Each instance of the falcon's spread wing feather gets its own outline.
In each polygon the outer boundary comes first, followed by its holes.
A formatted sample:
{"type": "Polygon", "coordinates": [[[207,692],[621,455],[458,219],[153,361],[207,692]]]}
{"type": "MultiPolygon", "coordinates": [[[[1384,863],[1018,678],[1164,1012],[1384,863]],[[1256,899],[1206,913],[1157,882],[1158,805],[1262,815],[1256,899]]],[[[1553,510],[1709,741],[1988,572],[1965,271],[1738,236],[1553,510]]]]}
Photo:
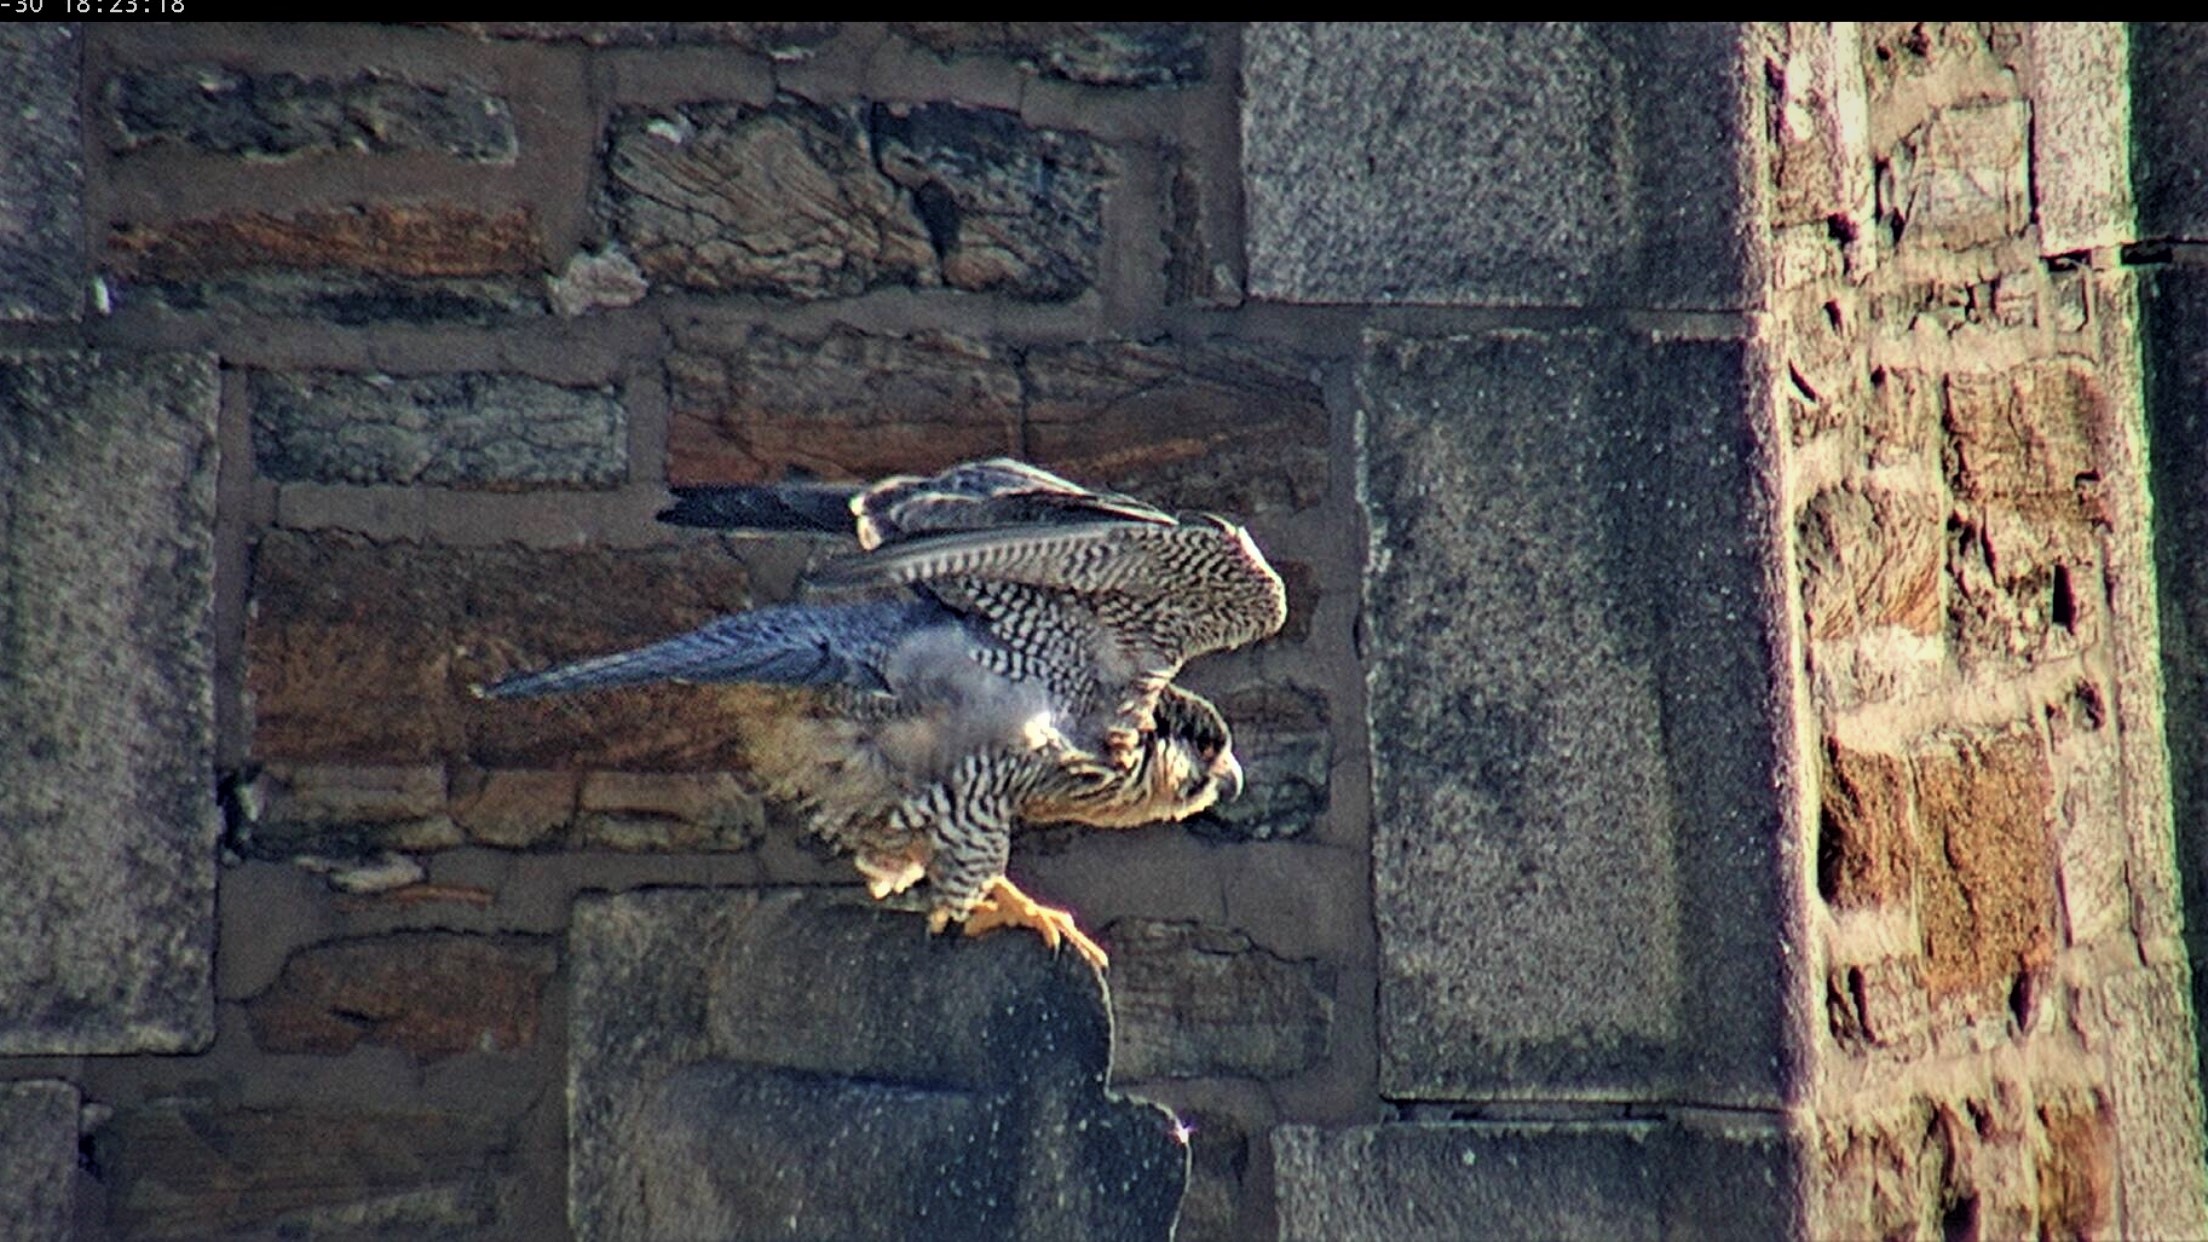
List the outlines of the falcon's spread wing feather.
{"type": "Polygon", "coordinates": [[[752,738],[759,773],[779,796],[793,797],[809,808],[813,830],[856,855],[856,863],[879,898],[927,879],[935,922],[983,914],[976,925],[1023,921],[1051,933],[1068,932],[1101,965],[1102,953],[1055,913],[1047,929],[1003,875],[1011,831],[1020,823],[1067,822],[1114,828],[1181,819],[1241,790],[1228,727],[1215,705],[1171,682],[1188,659],[1258,640],[1277,631],[1286,617],[1284,585],[1242,527],[1211,514],[1180,517],[1128,496],[1080,486],[1009,458],[953,466],[935,477],[899,476],[867,486],[797,483],[743,488],[679,488],[669,523],[716,528],[842,533],[861,548],[814,581],[853,596],[846,602],[768,607],[719,619],[695,632],[615,655],[508,678],[482,692],[509,698],[655,680],[753,682],[798,687],[814,693],[818,707],[752,738]]]}

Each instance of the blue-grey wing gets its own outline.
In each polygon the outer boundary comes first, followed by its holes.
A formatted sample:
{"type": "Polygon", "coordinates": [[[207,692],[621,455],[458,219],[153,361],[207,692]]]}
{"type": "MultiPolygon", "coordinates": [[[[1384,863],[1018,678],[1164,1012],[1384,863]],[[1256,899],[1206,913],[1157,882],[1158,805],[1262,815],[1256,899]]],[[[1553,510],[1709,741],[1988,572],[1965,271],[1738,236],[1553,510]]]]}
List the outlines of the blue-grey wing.
{"type": "Polygon", "coordinates": [[[883,656],[899,639],[927,626],[947,622],[952,614],[930,599],[900,599],[826,605],[786,604],[721,617],[694,631],[636,649],[592,658],[537,672],[509,676],[481,689],[484,698],[510,699],[660,681],[743,683],[822,688],[837,686],[884,692],[883,656]]]}

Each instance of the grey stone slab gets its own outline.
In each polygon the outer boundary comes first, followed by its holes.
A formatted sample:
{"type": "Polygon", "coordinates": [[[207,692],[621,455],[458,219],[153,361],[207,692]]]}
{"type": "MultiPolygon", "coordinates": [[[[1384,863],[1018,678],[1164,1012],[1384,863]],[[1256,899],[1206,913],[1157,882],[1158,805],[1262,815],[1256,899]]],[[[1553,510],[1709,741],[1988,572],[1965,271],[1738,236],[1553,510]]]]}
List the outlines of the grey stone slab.
{"type": "Polygon", "coordinates": [[[2063,254],[2126,243],[2134,237],[2126,100],[2130,50],[2124,24],[2112,22],[2034,22],[2026,27],[2033,80],[2031,183],[2043,254],[2063,254]]]}
{"type": "Polygon", "coordinates": [[[2140,238],[2208,241],[2208,127],[2199,122],[2208,112],[2208,26],[2198,22],[2132,23],[2131,28],[2132,177],[2137,200],[2140,238]]]}
{"type": "Polygon", "coordinates": [[[1005,932],[977,939],[927,935],[920,916],[881,909],[855,895],[721,890],[646,892],[580,901],[570,931],[571,1224],[579,1238],[767,1236],[834,1239],[970,1237],[1129,1238],[1168,1237],[1187,1175],[1187,1153],[1164,1110],[1109,1093],[1110,1020],[1097,974],[1069,953],[1053,957],[1032,934],[1005,932]]]}
{"type": "Polygon", "coordinates": [[[75,320],[81,313],[88,266],[85,252],[81,110],[79,105],[83,40],[80,27],[67,22],[23,22],[0,26],[0,118],[7,126],[7,140],[0,144],[0,321],[75,320]]]}
{"type": "Polygon", "coordinates": [[[564,387],[523,375],[476,372],[399,377],[331,372],[271,373],[256,373],[252,386],[255,455],[262,475],[286,482],[429,484],[451,486],[546,483],[612,486],[627,478],[627,413],[614,391],[564,387]]]}
{"type": "Polygon", "coordinates": [[[211,634],[216,382],[213,360],[202,355],[0,354],[0,804],[0,1054],[167,1052],[195,1049],[211,1038],[214,851],[219,824],[213,789],[211,634]]]}
{"type": "Polygon", "coordinates": [[[478,163],[511,164],[519,150],[509,101],[464,81],[420,84],[382,68],[340,80],[288,73],[245,73],[217,64],[191,64],[115,74],[105,88],[112,150],[129,151],[165,144],[252,160],[280,160],[313,154],[427,152],[478,163]]]}
{"type": "Polygon", "coordinates": [[[1754,427],[1764,389],[1744,341],[1656,341],[1638,334],[1578,330],[1422,339],[1369,333],[1359,375],[1370,546],[1364,610],[1374,777],[1375,906],[1380,944],[1380,1086],[1385,1095],[1418,1099],[1638,1097],[1767,1107],[1787,1097],[1794,909],[1786,896],[1775,650],[1764,552],[1773,540],[1754,427]]]}
{"type": "Polygon", "coordinates": [[[1798,1236],[1805,1213],[1799,1188],[1800,1146],[1772,1123],[1748,1119],[1728,1123],[1624,1122],[1600,1123],[1408,1123],[1330,1130],[1288,1125],[1272,1132],[1281,1239],[1345,1242],[1415,1242],[1481,1238],[1628,1242],[1633,1239],[1763,1239],[1798,1236]]]}
{"type": "Polygon", "coordinates": [[[60,1242],[75,1236],[73,1177],[77,1166],[80,1098],[74,1085],[56,1081],[28,1081],[0,1085],[0,1222],[7,1237],[18,1242],[60,1242]]]}
{"type": "Polygon", "coordinates": [[[1754,127],[1762,123],[1748,92],[1757,77],[1735,26],[1673,24],[1259,23],[1244,34],[1242,126],[1250,293],[1261,300],[1737,309],[1761,302],[1754,127]]]}

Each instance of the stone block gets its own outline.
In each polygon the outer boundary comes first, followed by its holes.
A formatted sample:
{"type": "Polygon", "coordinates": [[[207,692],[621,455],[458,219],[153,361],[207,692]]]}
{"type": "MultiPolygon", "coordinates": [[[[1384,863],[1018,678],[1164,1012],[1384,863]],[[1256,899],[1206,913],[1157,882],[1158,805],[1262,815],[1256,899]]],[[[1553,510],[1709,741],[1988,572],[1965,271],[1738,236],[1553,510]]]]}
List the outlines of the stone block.
{"type": "Polygon", "coordinates": [[[702,291],[771,294],[796,298],[849,296],[880,285],[919,284],[934,265],[928,234],[896,188],[876,168],[867,130],[852,112],[791,100],[763,110],[740,105],[698,104],[670,113],[639,110],[616,114],[608,136],[607,170],[615,236],[654,283],[702,291]]]}
{"type": "Polygon", "coordinates": [[[1028,933],[929,937],[919,916],[872,907],[862,898],[792,892],[662,891],[581,900],[570,930],[571,1223],[578,1237],[778,1236],[795,1238],[1168,1237],[1187,1174],[1187,1151],[1165,1111],[1109,1092],[1110,1025],[1099,977],[1070,953],[1055,957],[1028,933]]]}
{"type": "Polygon", "coordinates": [[[1918,246],[1960,251],[1990,245],[2022,234],[2031,221],[2028,146],[2031,111],[2027,102],[2010,100],[1943,108],[1902,138],[1888,154],[1877,179],[1878,212],[1899,248],[1918,246]]]}
{"type": "Polygon", "coordinates": [[[1794,910],[1786,871],[1775,633],[1788,606],[1767,596],[1770,500],[1758,449],[1765,388],[1745,343],[1575,330],[1434,338],[1368,333],[1358,379],[1365,418],[1361,490],[1371,528],[1363,623],[1374,768],[1374,890],[1379,939],[1380,1091],[1391,1098],[1660,1098],[1768,1106],[1800,1088],[1785,1077],[1794,910]]]}
{"type": "Polygon", "coordinates": [[[1205,924],[1123,919],[1107,927],[1104,937],[1112,946],[1113,1069],[1116,1075],[1129,1080],[1230,1076],[1270,1080],[1288,1077],[1325,1060],[1330,1045],[1334,1000],[1315,962],[1283,960],[1233,929],[1205,924]]]}
{"type": "Polygon", "coordinates": [[[0,115],[9,118],[8,158],[0,164],[0,321],[76,320],[81,313],[88,270],[84,218],[83,124],[80,105],[84,35],[76,22],[20,22],[0,28],[0,115]]]}
{"type": "Polygon", "coordinates": [[[1926,959],[1926,984],[1936,994],[2007,992],[2010,981],[2021,972],[2048,964],[2055,950],[2055,844],[2051,828],[2053,793],[2046,755],[2038,740],[2026,731],[1978,730],[1937,734],[1912,759],[1918,820],[1918,917],[1926,959]]]}
{"type": "Polygon", "coordinates": [[[1023,355],[1021,372],[1026,398],[1026,452],[1032,461],[1081,481],[1116,488],[1171,508],[1215,511],[1243,517],[1316,506],[1328,495],[1330,417],[1310,366],[1294,356],[1225,342],[1200,344],[1111,342],[1029,350],[1023,355]]]}
{"type": "Polygon", "coordinates": [[[1818,838],[1818,878],[1820,894],[1837,909],[1851,909],[1910,903],[1914,893],[1915,839],[1908,766],[1902,757],[1852,749],[1828,737],[1821,793],[1821,809],[1818,838]]]}
{"type": "Polygon", "coordinates": [[[533,938],[476,936],[439,932],[404,932],[315,945],[292,954],[275,983],[245,1004],[256,1046],[266,1052],[340,1055],[363,1043],[397,1047],[426,1062],[468,1052],[511,1052],[534,1044],[546,985],[557,963],[553,946],[533,938]]]}
{"type": "Polygon", "coordinates": [[[1272,1132],[1281,1239],[1331,1242],[1439,1242],[1470,1237],[1600,1242],[1688,1237],[1754,1239],[1799,1236],[1805,1212],[1798,1193],[1801,1144],[1767,1122],[1401,1123],[1330,1130],[1286,1125],[1272,1132]]]}
{"type": "Polygon", "coordinates": [[[331,372],[255,373],[251,385],[255,455],[262,476],[285,482],[459,486],[550,484],[611,487],[627,479],[628,419],[623,403],[611,389],[565,387],[517,374],[473,372],[399,377],[331,372]]]}
{"type": "Polygon", "coordinates": [[[7,1236],[20,1242],[66,1242],[77,1237],[74,1185],[78,1163],[80,1097],[74,1085],[57,1081],[24,1080],[0,1085],[0,1222],[7,1224],[7,1236]]]}
{"type": "Polygon", "coordinates": [[[2103,979],[2079,997],[2077,1024],[2089,1050],[2100,1054],[2109,1070],[2108,1102],[2120,1148],[2117,1166],[2124,1235],[2136,1237],[2208,1237],[2208,1165],[2203,1162],[2202,1106],[2182,963],[2147,967],[2103,979]]]}
{"type": "Polygon", "coordinates": [[[735,336],[703,329],[680,331],[668,365],[672,384],[669,477],[676,484],[775,481],[794,468],[824,477],[873,479],[891,473],[932,471],[963,460],[1010,453],[1019,447],[1022,396],[1016,358],[984,342],[934,331],[894,337],[864,333],[838,325],[818,339],[804,339],[756,328],[735,336]]]}
{"type": "Polygon", "coordinates": [[[517,1155],[513,1137],[477,1117],[434,1111],[353,1111],[332,1107],[237,1108],[195,1098],[171,1098],[124,1110],[92,1134],[91,1153],[108,1189],[109,1224],[117,1236],[138,1239],[196,1239],[243,1236],[500,1237],[501,1201],[517,1193],[507,1182],[517,1155]]]}
{"type": "Polygon", "coordinates": [[[677,634],[749,602],[747,572],[718,548],[704,543],[639,552],[460,549],[370,543],[345,536],[271,532],[257,550],[247,648],[256,758],[289,763],[403,766],[466,757],[480,767],[695,771],[740,768],[720,696],[738,691],[660,686],[543,700],[488,702],[475,699],[469,688],[510,671],[626,648],[648,637],[677,634]]]}
{"type": "Polygon", "coordinates": [[[1841,640],[1881,626],[1896,626],[1920,636],[1939,633],[1947,620],[1943,594],[1947,510],[1938,498],[1866,485],[1830,488],[1809,500],[1797,522],[1799,556],[1808,634],[1813,643],[1841,640]]]}
{"type": "Polygon", "coordinates": [[[2131,179],[2131,61],[2126,25],[2118,22],[2032,22],[2025,29],[2032,80],[2031,181],[2042,255],[2059,255],[2125,244],[2136,237],[2131,179]]]}
{"type": "Polygon", "coordinates": [[[1727,25],[1384,23],[1258,23],[1244,32],[1242,141],[1251,296],[1288,302],[1735,308],[1759,304],[1762,280],[1755,199],[1758,118],[1741,30],[1727,25]]]}
{"type": "Polygon", "coordinates": [[[464,278],[534,274],[545,264],[544,244],[534,215],[524,206],[492,211],[449,203],[359,205],[311,208],[282,215],[250,210],[166,222],[119,224],[108,236],[106,266],[131,281],[199,281],[237,273],[305,271],[316,275],[356,273],[398,279],[464,278]]]}
{"type": "Polygon", "coordinates": [[[2208,26],[2187,22],[2137,22],[2130,26],[2131,59],[2130,66],[2132,180],[2137,198],[2139,238],[2150,239],[2208,241],[2208,129],[2199,122],[2208,105],[2208,26]]]}
{"type": "Polygon", "coordinates": [[[1209,72],[1209,33],[1200,23],[1182,22],[892,22],[891,31],[945,58],[980,55],[1004,57],[1034,76],[1096,86],[1119,87],[1178,87],[1203,81],[1209,72]]]}
{"type": "Polygon", "coordinates": [[[425,152],[473,163],[511,164],[519,149],[509,102],[468,82],[423,83],[390,71],[374,69],[341,79],[282,72],[250,73],[215,64],[193,64],[124,71],[110,77],[104,89],[111,149],[125,153],[167,144],[209,154],[259,160],[284,160],[312,154],[425,152]]]}
{"type": "Polygon", "coordinates": [[[0,685],[0,964],[0,1055],[181,1052],[202,1046],[213,1035],[214,858],[220,824],[213,785],[213,596],[216,374],[211,357],[167,354],[129,357],[75,352],[0,355],[0,685]]]}

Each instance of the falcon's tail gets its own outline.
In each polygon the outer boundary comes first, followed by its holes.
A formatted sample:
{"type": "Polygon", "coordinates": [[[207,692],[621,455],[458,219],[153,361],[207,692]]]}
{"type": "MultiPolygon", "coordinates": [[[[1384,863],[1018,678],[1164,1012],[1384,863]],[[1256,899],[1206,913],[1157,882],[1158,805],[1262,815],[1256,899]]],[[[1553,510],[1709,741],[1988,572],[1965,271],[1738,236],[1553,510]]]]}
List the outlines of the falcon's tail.
{"type": "Polygon", "coordinates": [[[860,490],[855,484],[787,483],[770,485],[688,486],[672,488],[676,500],[657,515],[659,520],[672,525],[712,529],[815,532],[849,536],[855,520],[850,501],[860,490]]]}
{"type": "Polygon", "coordinates": [[[633,650],[588,659],[537,672],[509,676],[476,690],[481,698],[512,699],[658,681],[749,683],[794,686],[842,686],[886,691],[878,662],[887,640],[942,617],[939,606],[917,601],[877,601],[840,605],[780,605],[722,617],[690,633],[633,650]]]}

